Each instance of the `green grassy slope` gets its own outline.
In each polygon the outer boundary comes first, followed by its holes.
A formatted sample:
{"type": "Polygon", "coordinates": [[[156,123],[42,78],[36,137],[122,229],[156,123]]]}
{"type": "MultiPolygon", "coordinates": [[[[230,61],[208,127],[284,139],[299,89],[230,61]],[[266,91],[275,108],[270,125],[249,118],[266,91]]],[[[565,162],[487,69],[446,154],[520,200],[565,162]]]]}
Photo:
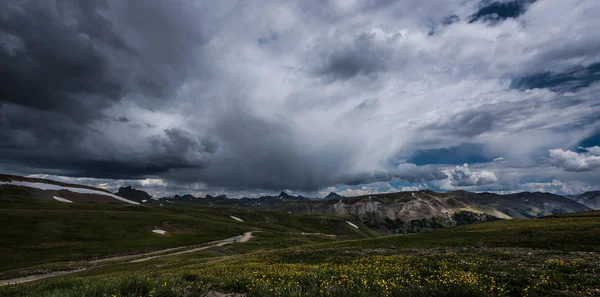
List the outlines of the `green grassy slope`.
{"type": "Polygon", "coordinates": [[[276,211],[256,211],[230,207],[203,207],[141,206],[122,204],[64,203],[45,198],[45,191],[28,189],[13,189],[13,191],[0,193],[0,262],[0,272],[45,263],[86,259],[116,254],[148,251],[165,248],[204,243],[238,235],[248,231],[264,231],[285,233],[296,232],[335,234],[340,239],[363,238],[377,235],[358,222],[360,229],[353,228],[345,222],[349,217],[295,215],[276,211]],[[168,235],[161,235],[151,233],[153,229],[167,230],[168,235]],[[246,222],[239,222],[231,218],[232,215],[240,218],[246,222]]]}
{"type": "Polygon", "coordinates": [[[552,216],[535,219],[507,220],[455,227],[444,229],[439,229],[433,232],[408,235],[393,236],[355,242],[339,243],[339,245],[354,244],[364,247],[386,247],[419,248],[475,246],[486,247],[521,247],[577,251],[589,251],[600,252],[600,210],[582,213],[552,216]]]}
{"type": "MultiPolygon", "coordinates": [[[[580,214],[556,216],[532,220],[516,220],[486,223],[419,234],[308,245],[241,255],[231,255],[230,252],[243,251],[248,247],[247,243],[238,243],[221,250],[210,252],[217,257],[207,258],[211,254],[191,254],[164,258],[142,263],[121,265],[86,271],[81,274],[34,283],[0,287],[0,295],[45,297],[52,296],[201,296],[209,291],[246,293],[248,297],[257,296],[443,296],[451,297],[468,296],[600,296],[600,255],[597,251],[600,228],[600,211],[580,214]]],[[[278,232],[268,232],[263,238],[259,232],[255,244],[268,244],[278,232]]]]}

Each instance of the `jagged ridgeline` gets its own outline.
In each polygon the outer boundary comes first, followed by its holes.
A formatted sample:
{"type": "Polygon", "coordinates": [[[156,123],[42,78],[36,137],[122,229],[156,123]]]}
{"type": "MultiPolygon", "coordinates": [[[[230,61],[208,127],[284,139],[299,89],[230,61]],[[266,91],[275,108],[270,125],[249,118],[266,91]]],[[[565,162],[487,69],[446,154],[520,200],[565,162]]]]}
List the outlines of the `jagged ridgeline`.
{"type": "MultiPolygon", "coordinates": [[[[225,195],[197,197],[189,194],[158,198],[130,186],[123,187],[114,193],[101,189],[46,180],[3,175],[1,188],[5,193],[27,191],[29,196],[45,200],[74,203],[140,204],[151,206],[187,206],[210,207],[223,206],[249,209],[283,211],[289,213],[311,215],[350,215],[380,234],[400,234],[460,225],[507,219],[535,218],[544,216],[587,211],[598,208],[598,192],[591,192],[567,197],[548,193],[532,192],[525,192],[503,195],[492,193],[477,193],[462,191],[455,191],[440,193],[428,190],[348,197],[344,197],[336,193],[329,193],[325,198],[296,196],[282,192],[276,196],[272,196],[232,198],[225,195]]],[[[27,203],[22,199],[9,199],[10,203],[27,203]]]]}
{"type": "MultiPolygon", "coordinates": [[[[503,195],[492,193],[477,193],[462,191],[455,191],[444,193],[424,190],[419,191],[391,193],[353,197],[344,197],[336,193],[331,193],[323,198],[311,198],[300,196],[293,196],[283,192],[276,196],[264,196],[256,198],[230,198],[223,195],[215,197],[208,195],[204,197],[195,197],[191,195],[167,197],[155,200],[173,203],[201,205],[220,205],[286,211],[292,213],[330,215],[352,215],[380,234],[393,234],[410,233],[432,229],[506,219],[538,218],[543,216],[587,211],[593,209],[573,198],[548,193],[532,192],[525,192],[503,195]]],[[[575,197],[589,197],[585,193],[575,197]]],[[[131,200],[136,197],[123,196],[131,200]]]]}

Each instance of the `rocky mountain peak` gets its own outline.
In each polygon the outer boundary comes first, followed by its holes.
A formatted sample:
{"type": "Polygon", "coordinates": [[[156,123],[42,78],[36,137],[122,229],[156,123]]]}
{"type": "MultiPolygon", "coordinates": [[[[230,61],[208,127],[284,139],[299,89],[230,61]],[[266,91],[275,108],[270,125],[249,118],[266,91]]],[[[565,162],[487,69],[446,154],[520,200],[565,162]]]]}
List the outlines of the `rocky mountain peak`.
{"type": "Polygon", "coordinates": [[[325,198],[326,199],[335,199],[342,198],[344,197],[334,192],[330,192],[325,198]]]}

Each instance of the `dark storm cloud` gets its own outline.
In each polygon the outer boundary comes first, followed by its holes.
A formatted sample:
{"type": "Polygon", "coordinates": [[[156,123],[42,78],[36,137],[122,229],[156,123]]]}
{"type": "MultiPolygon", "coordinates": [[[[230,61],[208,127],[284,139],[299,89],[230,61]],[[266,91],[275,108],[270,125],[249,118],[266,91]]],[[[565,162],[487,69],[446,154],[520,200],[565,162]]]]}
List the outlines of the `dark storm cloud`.
{"type": "MultiPolygon", "coordinates": [[[[590,106],[595,100],[595,91],[588,88],[569,94],[556,93],[546,90],[533,90],[527,91],[528,97],[520,100],[507,102],[512,96],[487,104],[468,106],[463,106],[449,113],[445,112],[423,123],[418,129],[424,133],[434,133],[439,140],[433,140],[417,143],[414,155],[410,156],[407,161],[420,165],[442,163],[452,164],[452,160],[457,163],[462,160],[466,163],[488,162],[497,157],[496,154],[502,154],[497,149],[503,143],[482,143],[483,147],[452,148],[439,150],[435,149],[423,151],[422,146],[439,147],[438,142],[445,140],[451,140],[455,142],[472,142],[476,139],[485,139],[489,134],[504,133],[516,135],[522,134],[524,138],[517,137],[511,140],[517,143],[527,144],[531,140],[527,133],[531,131],[537,131],[535,135],[544,138],[548,137],[548,142],[560,140],[544,135],[548,133],[568,134],[577,131],[584,132],[598,124],[600,119],[596,113],[597,107],[590,106]],[[552,94],[552,99],[547,98],[548,94],[552,94]]],[[[521,96],[523,93],[510,93],[521,96]]]]}
{"type": "Polygon", "coordinates": [[[470,109],[465,111],[459,112],[443,121],[437,121],[431,124],[427,124],[423,129],[426,130],[440,130],[450,134],[465,137],[473,137],[489,131],[493,130],[495,126],[508,119],[504,116],[516,111],[516,107],[511,107],[513,110],[501,110],[507,108],[504,106],[485,105],[475,109],[470,109]],[[497,106],[502,109],[498,111],[497,106]]]}
{"type": "Polygon", "coordinates": [[[16,163],[48,170],[59,168],[66,174],[89,176],[142,176],[164,172],[176,168],[196,168],[205,166],[207,156],[215,151],[213,146],[175,128],[163,131],[158,136],[150,137],[149,143],[138,143],[141,153],[122,152],[117,146],[105,147],[92,144],[84,145],[84,140],[93,143],[104,143],[109,132],[96,128],[98,121],[114,121],[120,123],[131,123],[129,115],[108,116],[103,112],[123,100],[125,96],[134,95],[137,105],[159,107],[184,82],[193,64],[189,61],[195,46],[202,43],[204,37],[190,22],[191,10],[185,12],[185,6],[166,7],[162,1],[107,1],[99,0],[79,1],[73,0],[49,1],[8,1],[0,2],[0,81],[3,90],[0,102],[0,158],[3,162],[16,163]]]}
{"type": "MultiPolygon", "coordinates": [[[[108,178],[147,178],[160,180],[159,185],[191,186],[208,191],[293,190],[313,191],[336,185],[354,185],[400,180],[423,187],[439,184],[445,188],[491,186],[498,168],[515,164],[543,164],[540,156],[555,148],[571,149],[584,138],[598,133],[597,77],[600,41],[595,32],[600,5],[594,0],[578,1],[578,6],[559,0],[541,0],[529,6],[527,1],[462,1],[342,1],[182,1],[175,5],[170,1],[102,0],[12,0],[0,2],[0,78],[7,96],[0,97],[0,168],[28,168],[22,172],[108,178]],[[526,3],[517,10],[503,12],[506,3],[526,3]],[[432,36],[428,35],[427,20],[439,25],[432,36]],[[472,172],[467,166],[451,169],[447,164],[471,163],[472,172]],[[543,70],[541,79],[528,78],[543,70]],[[480,24],[467,24],[472,15],[480,24]],[[487,157],[505,161],[491,163],[487,157]]],[[[498,173],[497,184],[507,177],[498,173]]]]}
{"type": "Polygon", "coordinates": [[[12,137],[12,141],[0,147],[3,153],[1,160],[6,164],[31,166],[40,169],[47,169],[60,168],[60,174],[70,176],[85,176],[101,178],[136,178],[164,173],[173,170],[191,168],[202,168],[210,164],[210,159],[216,148],[216,144],[209,140],[200,138],[188,132],[175,128],[164,131],[164,136],[153,138],[148,149],[137,152],[129,152],[105,154],[100,154],[80,145],[72,144],[68,147],[53,139],[42,139],[30,137],[16,133],[12,137]],[[27,144],[27,151],[21,148],[27,144]],[[24,145],[23,141],[33,141],[24,145]]]}
{"type": "Polygon", "coordinates": [[[366,110],[375,108],[379,105],[378,103],[378,99],[376,98],[372,98],[374,99],[367,99],[363,101],[359,104],[356,107],[357,110],[366,110]]]}
{"type": "Polygon", "coordinates": [[[449,26],[460,21],[460,17],[454,14],[450,14],[452,15],[445,16],[441,21],[441,25],[431,19],[428,24],[429,30],[428,34],[429,36],[433,36],[438,33],[439,29],[445,27],[449,26]]]}
{"type": "Polygon", "coordinates": [[[209,166],[201,170],[184,170],[168,173],[166,177],[181,183],[201,181],[210,185],[238,190],[247,189],[278,190],[286,189],[311,191],[332,185],[352,185],[397,179],[412,181],[437,180],[447,177],[435,166],[416,166],[412,164],[404,164],[386,171],[367,172],[363,171],[356,172],[347,167],[355,154],[354,148],[346,146],[329,147],[300,142],[294,134],[294,127],[284,119],[268,121],[239,110],[224,116],[215,126],[214,135],[220,135],[217,140],[219,147],[209,166]]]}
{"type": "Polygon", "coordinates": [[[306,145],[295,140],[293,127],[284,120],[277,120],[269,121],[259,118],[240,110],[227,112],[216,124],[212,134],[219,136],[216,140],[219,144],[218,158],[206,169],[192,174],[184,171],[169,176],[173,179],[190,182],[200,180],[212,185],[235,189],[316,189],[322,187],[330,179],[327,175],[340,169],[348,152],[342,149],[335,153],[324,151],[311,152],[307,150],[306,145]]]}
{"type": "Polygon", "coordinates": [[[264,45],[275,42],[277,41],[279,37],[278,36],[276,33],[273,33],[267,36],[257,38],[257,43],[260,45],[264,45]]]}
{"type": "Polygon", "coordinates": [[[202,33],[190,23],[193,11],[186,11],[184,6],[167,6],[163,1],[113,1],[93,0],[87,1],[67,0],[57,1],[41,0],[37,1],[5,1],[0,4],[0,60],[0,78],[5,92],[0,101],[61,113],[73,118],[77,117],[85,121],[100,116],[99,110],[112,104],[128,93],[139,92],[147,97],[163,97],[182,83],[194,63],[189,63],[195,46],[205,41],[202,33]]]}
{"type": "Polygon", "coordinates": [[[128,123],[132,121],[128,118],[124,116],[120,116],[122,117],[115,118],[115,121],[122,123],[128,123]]]}
{"type": "MultiPolygon", "coordinates": [[[[561,120],[560,124],[553,125],[543,122],[544,116],[538,113],[541,108],[554,107],[558,108],[552,112],[560,113],[560,108],[568,108],[575,109],[586,108],[587,102],[578,100],[569,100],[569,98],[557,98],[556,100],[541,102],[533,100],[529,102],[523,101],[512,105],[498,104],[488,104],[457,112],[447,118],[438,120],[434,123],[424,125],[421,129],[424,131],[438,131],[445,137],[452,137],[463,138],[468,140],[474,137],[480,136],[486,133],[491,133],[501,131],[512,132],[533,130],[538,129],[546,129],[556,132],[565,132],[583,128],[597,123],[599,120],[598,116],[584,116],[572,118],[565,118],[561,120]],[[525,119],[529,120],[524,123],[519,123],[525,119]]],[[[472,156],[479,161],[486,159],[476,154],[472,156]]],[[[419,159],[411,159],[411,161],[419,161],[419,159]]],[[[456,156],[458,161],[461,157],[456,156]]]]}
{"type": "MultiPolygon", "coordinates": [[[[162,101],[166,99],[180,86],[192,76],[196,78],[205,78],[208,66],[202,61],[202,57],[195,54],[199,47],[210,40],[207,31],[216,30],[205,23],[199,24],[198,19],[210,16],[211,7],[202,7],[194,1],[174,5],[167,1],[137,1],[133,0],[121,1],[113,0],[109,2],[111,8],[101,12],[111,19],[114,27],[130,46],[134,48],[141,58],[133,63],[129,62],[127,71],[133,74],[132,83],[147,95],[162,101]]],[[[216,22],[211,26],[218,27],[216,22]]]]}
{"type": "Polygon", "coordinates": [[[102,101],[115,101],[126,92],[126,87],[120,82],[119,73],[112,71],[106,56],[102,51],[102,47],[118,51],[128,51],[126,45],[112,30],[111,24],[94,12],[100,4],[96,1],[75,2],[63,1],[54,6],[51,1],[4,1],[0,6],[0,38],[8,45],[7,39],[12,39],[19,44],[11,48],[5,46],[0,49],[0,81],[3,87],[3,93],[0,102],[17,104],[37,109],[57,111],[81,120],[95,114],[94,105],[106,106],[102,101]]]}
{"type": "Polygon", "coordinates": [[[456,164],[473,163],[488,162],[492,160],[484,155],[484,147],[480,144],[463,144],[463,145],[445,148],[416,151],[406,162],[415,163],[416,165],[433,164],[456,164]]]}
{"type": "Polygon", "coordinates": [[[460,18],[456,15],[452,14],[447,16],[442,20],[442,24],[446,26],[456,23],[460,21],[460,18]]]}
{"type": "MultiPolygon", "coordinates": [[[[390,63],[394,57],[393,49],[389,47],[389,43],[383,43],[377,39],[376,33],[370,32],[364,32],[356,35],[346,36],[333,36],[330,38],[321,38],[317,39],[310,50],[308,59],[310,62],[309,71],[315,75],[325,77],[333,80],[338,79],[348,79],[358,75],[370,76],[387,70],[390,63]]],[[[402,37],[398,33],[389,40],[402,37]]]]}
{"type": "Polygon", "coordinates": [[[192,161],[195,159],[201,162],[189,162],[191,163],[202,164],[206,154],[210,154],[215,153],[218,144],[206,139],[202,140],[194,134],[178,128],[173,128],[164,130],[167,137],[165,138],[156,138],[153,142],[153,146],[158,151],[153,153],[159,156],[168,156],[174,160],[172,163],[177,163],[177,160],[186,159],[192,161]]]}
{"type": "Polygon", "coordinates": [[[586,67],[580,66],[565,72],[560,73],[544,72],[521,78],[513,79],[511,87],[521,90],[539,88],[548,88],[554,91],[561,92],[577,91],[579,89],[588,87],[593,83],[600,80],[600,63],[596,63],[586,67]]]}
{"type": "Polygon", "coordinates": [[[361,172],[353,174],[341,174],[336,183],[336,184],[357,185],[376,182],[386,182],[394,180],[398,180],[410,182],[419,182],[432,181],[444,179],[447,177],[437,166],[417,166],[413,164],[404,163],[395,168],[390,169],[386,171],[365,172],[361,172]]]}
{"type": "Polygon", "coordinates": [[[491,24],[510,18],[515,18],[519,16],[525,12],[527,8],[531,3],[535,2],[535,0],[515,0],[511,1],[503,2],[495,1],[497,2],[483,1],[482,6],[476,13],[472,15],[469,21],[471,23],[478,21],[490,22],[491,24]]]}
{"type": "MultiPolygon", "coordinates": [[[[23,156],[19,159],[27,164],[36,164],[34,168],[29,168],[29,171],[34,170],[38,171],[42,170],[47,173],[56,174],[63,176],[79,177],[84,176],[89,176],[95,178],[122,179],[134,179],[142,177],[164,173],[169,170],[183,169],[192,167],[188,163],[182,164],[177,164],[171,163],[166,167],[162,164],[152,164],[151,162],[143,163],[130,162],[115,160],[92,160],[83,158],[70,160],[66,158],[58,160],[49,156],[41,154],[34,156],[23,156]],[[58,170],[53,170],[53,168],[61,168],[58,170]]],[[[15,167],[22,167],[23,163],[16,164],[14,163],[6,163],[15,167]]],[[[23,174],[30,174],[26,170],[23,174]]]]}

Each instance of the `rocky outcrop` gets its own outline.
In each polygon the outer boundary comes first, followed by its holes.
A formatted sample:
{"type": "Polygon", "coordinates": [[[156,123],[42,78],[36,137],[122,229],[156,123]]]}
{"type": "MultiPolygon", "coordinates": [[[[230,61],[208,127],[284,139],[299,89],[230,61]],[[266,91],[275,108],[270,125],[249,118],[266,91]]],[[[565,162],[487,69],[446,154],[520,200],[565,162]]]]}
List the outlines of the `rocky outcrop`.
{"type": "Polygon", "coordinates": [[[141,190],[138,190],[130,186],[125,186],[127,187],[121,187],[115,194],[115,195],[134,201],[138,202],[142,202],[144,200],[148,201],[153,197],[146,192],[141,190]]]}

